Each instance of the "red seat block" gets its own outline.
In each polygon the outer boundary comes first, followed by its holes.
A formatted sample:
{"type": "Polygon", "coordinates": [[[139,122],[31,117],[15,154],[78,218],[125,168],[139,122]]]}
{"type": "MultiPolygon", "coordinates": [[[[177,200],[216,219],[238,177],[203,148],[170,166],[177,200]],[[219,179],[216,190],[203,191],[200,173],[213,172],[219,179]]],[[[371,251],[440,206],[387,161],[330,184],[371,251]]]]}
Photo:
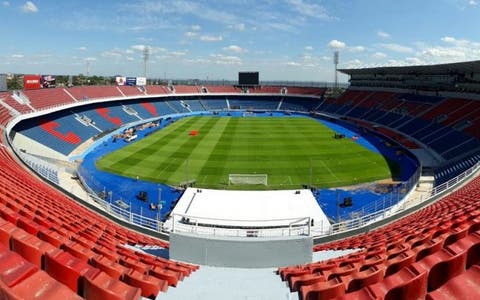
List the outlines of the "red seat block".
{"type": "Polygon", "coordinates": [[[45,253],[50,253],[56,250],[57,248],[48,243],[41,240],[35,236],[27,234],[19,236],[13,235],[11,241],[11,249],[21,255],[30,262],[41,268],[44,266],[43,260],[45,253]]]}
{"type": "Polygon", "coordinates": [[[20,217],[17,221],[17,226],[20,228],[33,235],[37,235],[38,232],[41,228],[41,226],[35,222],[30,219],[28,219],[24,217],[20,217]]]}
{"type": "Polygon", "coordinates": [[[6,286],[0,279],[0,299],[5,300],[21,300],[25,299],[34,300],[56,300],[60,299],[65,300],[82,300],[83,298],[79,296],[74,292],[64,285],[56,281],[52,278],[42,271],[37,271],[19,283],[11,287],[6,286]]]}
{"type": "Polygon", "coordinates": [[[37,299],[83,299],[67,287],[56,281],[45,273],[16,253],[11,251],[0,245],[0,299],[4,300],[37,299]]]}
{"type": "Polygon", "coordinates": [[[316,283],[311,285],[305,285],[300,288],[301,295],[301,299],[304,300],[327,299],[339,297],[345,294],[345,284],[337,278],[334,279],[327,282],[316,283]]]}
{"type": "Polygon", "coordinates": [[[364,287],[381,281],[384,277],[385,272],[385,268],[380,265],[376,266],[374,265],[363,271],[342,277],[342,281],[347,284],[347,292],[349,293],[360,289],[364,287]]]}
{"type": "Polygon", "coordinates": [[[138,272],[146,274],[151,267],[148,265],[141,262],[140,261],[138,258],[136,259],[128,257],[121,257],[119,261],[120,263],[121,264],[129,268],[131,268],[137,270],[138,272]]]}
{"type": "Polygon", "coordinates": [[[152,276],[146,275],[132,269],[130,272],[126,273],[123,280],[128,284],[137,287],[141,288],[142,291],[141,296],[154,299],[160,291],[164,292],[168,289],[168,285],[167,281],[156,278],[152,276]]]}
{"type": "Polygon", "coordinates": [[[110,276],[115,279],[120,279],[123,275],[129,271],[129,268],[128,268],[108,259],[107,257],[99,255],[93,258],[92,259],[92,265],[106,273],[110,276]]]}
{"type": "Polygon", "coordinates": [[[155,267],[149,271],[149,274],[157,278],[167,281],[169,286],[173,286],[176,287],[178,283],[178,281],[183,279],[183,274],[181,273],[166,269],[164,269],[159,267],[155,267]]]}
{"type": "Polygon", "coordinates": [[[313,274],[308,274],[297,276],[291,276],[289,279],[289,283],[291,291],[294,292],[299,291],[301,286],[314,284],[327,281],[325,277],[325,276],[320,273],[315,273],[313,274]]]}
{"type": "Polygon", "coordinates": [[[62,247],[65,243],[69,241],[68,239],[57,232],[53,230],[47,229],[42,229],[38,232],[37,236],[42,240],[45,241],[58,248],[62,247]]]}
{"type": "Polygon", "coordinates": [[[402,269],[397,273],[386,278],[382,281],[366,287],[361,290],[367,289],[371,295],[374,295],[377,300],[382,298],[390,300],[397,299],[420,299],[424,298],[427,290],[427,272],[418,270],[411,266],[409,266],[402,269]]]}
{"type": "Polygon", "coordinates": [[[34,273],[38,271],[37,267],[27,261],[22,257],[18,254],[7,249],[1,246],[0,253],[0,281],[7,285],[8,287],[12,287],[26,278],[30,276],[34,273]]]}
{"type": "Polygon", "coordinates": [[[97,299],[108,300],[126,300],[141,299],[141,290],[138,288],[130,286],[116,279],[112,278],[105,273],[101,271],[100,273],[85,279],[84,297],[88,300],[92,299],[93,300],[97,299]]]}
{"type": "Polygon", "coordinates": [[[96,253],[76,242],[72,241],[68,242],[63,245],[63,249],[67,251],[74,256],[86,262],[87,262],[92,258],[97,255],[96,253]]]}
{"type": "Polygon", "coordinates": [[[452,278],[436,290],[431,292],[427,294],[426,299],[429,300],[473,300],[480,299],[480,266],[474,265],[470,269],[457,276],[452,278]]]}
{"type": "Polygon", "coordinates": [[[102,246],[97,245],[92,248],[92,250],[96,253],[100,254],[103,256],[107,257],[109,260],[117,262],[119,261],[120,255],[115,252],[115,250],[102,246]]]}
{"type": "Polygon", "coordinates": [[[68,286],[72,290],[81,294],[83,293],[83,282],[82,278],[84,277],[88,278],[95,275],[101,271],[89,265],[85,262],[73,256],[69,253],[61,250],[56,250],[54,253],[48,253],[45,257],[45,270],[47,273],[58,281],[68,286]]]}
{"type": "Polygon", "coordinates": [[[11,235],[15,233],[16,231],[20,231],[23,232],[23,231],[13,224],[7,221],[1,223],[0,226],[0,243],[4,245],[9,248],[10,246],[10,241],[11,235]]]}

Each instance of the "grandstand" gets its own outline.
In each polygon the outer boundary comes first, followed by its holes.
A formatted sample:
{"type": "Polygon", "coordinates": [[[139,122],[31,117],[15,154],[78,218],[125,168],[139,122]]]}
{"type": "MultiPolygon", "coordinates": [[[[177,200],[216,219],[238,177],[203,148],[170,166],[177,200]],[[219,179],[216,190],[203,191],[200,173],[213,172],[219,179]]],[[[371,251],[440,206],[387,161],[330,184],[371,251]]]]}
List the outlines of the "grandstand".
{"type": "MultiPolygon", "coordinates": [[[[423,168],[421,180],[433,180],[434,187],[422,191],[422,182],[414,181],[417,187],[402,201],[387,208],[377,208],[372,214],[332,224],[328,232],[306,238],[315,246],[308,249],[312,261],[278,266],[275,280],[289,286],[286,295],[306,299],[444,299],[479,298],[480,209],[477,199],[480,194],[479,168],[480,136],[478,123],[480,119],[479,88],[479,61],[444,65],[340,70],[351,76],[349,89],[337,98],[324,98],[325,89],[292,87],[262,86],[245,93],[237,87],[219,86],[146,86],[144,90],[117,86],[60,88],[0,94],[2,135],[0,169],[0,295],[8,299],[129,299],[173,297],[189,298],[203,285],[192,277],[208,280],[201,275],[215,273],[210,267],[171,259],[168,255],[152,255],[167,252],[170,247],[168,232],[163,232],[160,219],[140,217],[128,209],[120,209],[107,201],[108,192],[102,197],[80,197],[73,187],[61,184],[66,182],[58,168],[61,163],[67,170],[97,138],[101,146],[103,136],[113,135],[134,124],[150,124],[149,130],[156,130],[154,122],[173,122],[176,116],[238,110],[245,111],[303,112],[337,121],[346,126],[359,126],[368,132],[383,135],[417,157],[423,168]],[[334,251],[334,258],[325,259],[325,253],[334,251]]],[[[270,243],[246,229],[249,237],[225,240],[236,246],[232,241],[250,245],[252,241],[270,243]]],[[[228,296],[220,285],[214,295],[228,296]]],[[[227,281],[229,272],[218,271],[227,281]]],[[[249,270],[254,277],[261,271],[249,270]]],[[[246,291],[252,298],[256,291],[246,291]]]]}

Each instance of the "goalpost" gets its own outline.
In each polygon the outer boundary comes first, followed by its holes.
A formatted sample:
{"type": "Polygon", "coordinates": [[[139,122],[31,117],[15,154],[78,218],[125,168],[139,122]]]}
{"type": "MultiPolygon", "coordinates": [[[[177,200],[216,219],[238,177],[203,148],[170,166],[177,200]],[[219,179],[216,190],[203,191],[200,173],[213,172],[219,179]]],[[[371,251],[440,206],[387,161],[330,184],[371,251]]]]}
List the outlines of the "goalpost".
{"type": "Polygon", "coordinates": [[[268,184],[268,175],[266,174],[229,174],[228,183],[230,185],[263,185],[267,186],[268,184]]]}

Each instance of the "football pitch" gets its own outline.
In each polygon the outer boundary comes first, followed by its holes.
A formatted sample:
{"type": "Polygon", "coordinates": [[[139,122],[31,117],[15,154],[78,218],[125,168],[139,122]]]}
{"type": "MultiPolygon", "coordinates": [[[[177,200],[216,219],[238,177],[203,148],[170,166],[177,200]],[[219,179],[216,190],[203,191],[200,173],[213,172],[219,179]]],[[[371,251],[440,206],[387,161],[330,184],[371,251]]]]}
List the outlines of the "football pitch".
{"type": "Polygon", "coordinates": [[[181,119],[139,141],[133,143],[106,155],[96,162],[97,169],[129,177],[174,185],[195,181],[197,187],[239,189],[297,189],[306,183],[320,188],[351,185],[383,179],[392,178],[392,172],[384,157],[361,146],[349,139],[333,139],[334,132],[326,126],[311,118],[285,117],[238,117],[196,116],[181,119]],[[249,186],[228,186],[229,174],[268,174],[268,186],[259,185],[249,186]],[[191,131],[198,131],[198,135],[194,136],[189,135],[191,131]]]}

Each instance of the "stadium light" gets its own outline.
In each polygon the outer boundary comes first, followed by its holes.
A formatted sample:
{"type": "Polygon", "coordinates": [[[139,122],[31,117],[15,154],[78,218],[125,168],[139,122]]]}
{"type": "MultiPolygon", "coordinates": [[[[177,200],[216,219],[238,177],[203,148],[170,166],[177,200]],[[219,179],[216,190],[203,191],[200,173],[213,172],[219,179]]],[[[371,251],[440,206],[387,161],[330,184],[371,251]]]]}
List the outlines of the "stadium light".
{"type": "Polygon", "coordinates": [[[149,48],[148,46],[144,46],[143,52],[144,68],[144,77],[147,78],[147,64],[149,57],[150,53],[149,48]]]}
{"type": "Polygon", "coordinates": [[[335,88],[338,88],[338,76],[337,71],[339,60],[339,51],[337,50],[335,51],[334,52],[334,56],[333,60],[335,67],[335,88]]]}

